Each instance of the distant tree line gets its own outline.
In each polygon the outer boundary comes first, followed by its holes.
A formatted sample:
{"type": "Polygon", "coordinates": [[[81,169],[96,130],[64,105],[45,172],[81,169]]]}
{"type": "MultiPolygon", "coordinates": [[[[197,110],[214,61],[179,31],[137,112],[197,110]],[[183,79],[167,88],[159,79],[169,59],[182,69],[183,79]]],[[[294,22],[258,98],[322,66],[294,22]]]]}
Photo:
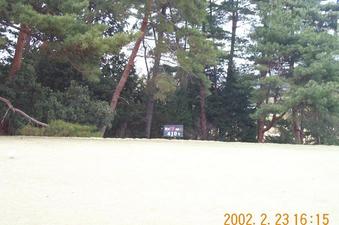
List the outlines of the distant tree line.
{"type": "Polygon", "coordinates": [[[29,135],[96,136],[130,138],[161,138],[161,127],[165,124],[183,124],[185,128],[184,138],[205,140],[310,144],[339,144],[339,74],[338,3],[318,0],[114,0],[65,0],[61,1],[47,0],[0,0],[0,135],[29,135]],[[135,60],[143,62],[144,72],[137,74],[135,67],[135,60]]]}

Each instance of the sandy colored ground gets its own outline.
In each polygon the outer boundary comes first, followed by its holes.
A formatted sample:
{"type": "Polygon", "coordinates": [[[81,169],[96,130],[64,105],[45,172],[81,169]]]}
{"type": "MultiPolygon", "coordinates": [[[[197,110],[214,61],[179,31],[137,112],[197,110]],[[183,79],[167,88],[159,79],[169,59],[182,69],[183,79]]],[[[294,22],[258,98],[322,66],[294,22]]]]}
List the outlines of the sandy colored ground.
{"type": "MultiPolygon", "coordinates": [[[[339,225],[339,147],[331,147],[245,144],[205,142],[156,140],[150,141],[144,140],[80,139],[0,137],[0,225],[223,225],[225,212],[253,212],[256,224],[260,224],[260,213],[266,212],[270,216],[272,225],[275,213],[282,212],[294,213],[305,212],[310,214],[321,213],[330,213],[330,225],[339,225]]],[[[290,225],[295,225],[291,218],[290,225]]]]}

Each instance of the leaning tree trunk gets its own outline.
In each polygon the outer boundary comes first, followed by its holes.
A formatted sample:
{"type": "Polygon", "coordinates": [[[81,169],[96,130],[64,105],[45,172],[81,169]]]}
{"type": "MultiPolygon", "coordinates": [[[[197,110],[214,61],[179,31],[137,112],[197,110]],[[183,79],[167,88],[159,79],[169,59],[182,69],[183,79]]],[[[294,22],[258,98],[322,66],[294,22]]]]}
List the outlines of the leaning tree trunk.
{"type": "MultiPolygon", "coordinates": [[[[153,117],[155,104],[154,95],[155,90],[156,92],[155,84],[154,84],[156,77],[159,73],[160,69],[160,64],[162,53],[162,46],[163,42],[164,34],[161,27],[160,26],[160,30],[158,26],[158,39],[156,45],[155,53],[154,58],[153,75],[151,79],[149,80],[150,84],[149,89],[150,87],[150,94],[149,94],[147,103],[146,108],[146,118],[145,116],[146,124],[145,137],[147,138],[151,138],[151,133],[153,117]]],[[[165,17],[166,15],[166,8],[165,6],[161,8],[161,12],[159,13],[159,17],[165,17]]]]}
{"type": "Polygon", "coordinates": [[[134,47],[130,56],[127,64],[124,69],[123,73],[117,86],[113,94],[111,101],[111,108],[113,112],[114,113],[115,113],[119,98],[122,91],[125,86],[126,83],[129,76],[129,74],[134,65],[134,61],[137,55],[140,45],[144,38],[147,30],[149,14],[150,14],[152,4],[153,0],[147,0],[146,3],[146,8],[145,13],[140,31],[140,35],[136,41],[134,47]]]}
{"type": "MultiPolygon", "coordinates": [[[[111,101],[111,107],[113,114],[116,112],[117,105],[122,91],[124,88],[129,76],[129,74],[134,65],[134,61],[136,57],[142,41],[143,41],[146,33],[148,24],[148,20],[152,5],[153,0],[146,0],[145,13],[140,31],[140,35],[136,41],[134,47],[130,56],[128,62],[125,67],[119,82],[113,94],[111,101]]],[[[107,127],[108,126],[105,126],[100,129],[101,131],[102,136],[104,137],[107,127]]]]}
{"type": "Polygon", "coordinates": [[[201,138],[202,140],[206,140],[208,135],[207,126],[206,109],[206,88],[202,81],[200,83],[200,128],[201,138]]]}
{"type": "Polygon", "coordinates": [[[22,59],[25,48],[28,43],[30,34],[30,29],[27,25],[23,24],[21,24],[21,25],[17,42],[15,49],[15,54],[10,68],[9,75],[9,79],[13,79],[15,78],[17,73],[21,68],[22,63],[22,59]]]}

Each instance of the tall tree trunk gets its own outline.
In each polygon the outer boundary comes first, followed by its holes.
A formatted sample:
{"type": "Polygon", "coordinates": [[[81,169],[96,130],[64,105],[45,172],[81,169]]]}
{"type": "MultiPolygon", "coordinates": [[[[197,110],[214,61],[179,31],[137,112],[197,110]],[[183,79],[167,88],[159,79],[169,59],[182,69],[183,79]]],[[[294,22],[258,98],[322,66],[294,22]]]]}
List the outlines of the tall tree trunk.
{"type": "Polygon", "coordinates": [[[304,135],[302,130],[301,123],[298,110],[295,108],[293,108],[292,111],[292,126],[293,134],[295,139],[295,143],[298,144],[303,144],[304,135]]]}
{"type": "Polygon", "coordinates": [[[5,135],[9,135],[10,131],[9,133],[9,125],[8,121],[4,120],[0,122],[0,136],[5,135]]]}
{"type": "MultiPolygon", "coordinates": [[[[298,144],[303,144],[304,134],[302,130],[300,118],[300,111],[297,107],[293,107],[292,110],[292,129],[293,135],[295,139],[295,143],[298,144]]],[[[289,63],[289,70],[290,77],[293,77],[294,73],[294,59],[291,59],[289,63]]]]}
{"type": "Polygon", "coordinates": [[[238,0],[234,1],[232,0],[232,5],[233,9],[232,14],[232,25],[231,42],[231,46],[228,64],[227,73],[227,80],[231,80],[233,78],[235,70],[234,58],[235,52],[236,37],[237,25],[239,17],[238,12],[238,0]]]}
{"type": "Polygon", "coordinates": [[[258,143],[264,143],[265,141],[264,134],[265,136],[265,126],[264,119],[260,118],[259,118],[257,122],[257,137],[258,143]]]}
{"type": "Polygon", "coordinates": [[[207,126],[206,109],[206,88],[202,81],[200,83],[200,128],[201,138],[202,140],[206,140],[208,135],[207,126]]]}
{"type": "Polygon", "coordinates": [[[15,50],[15,54],[10,68],[9,75],[9,79],[14,79],[16,76],[17,72],[21,69],[22,59],[25,48],[28,43],[29,37],[31,32],[29,27],[25,24],[21,24],[21,25],[17,42],[15,50]]]}
{"type": "Polygon", "coordinates": [[[128,125],[127,121],[124,121],[120,126],[119,132],[118,133],[118,137],[121,138],[125,138],[126,136],[126,132],[128,125]]]}
{"type": "Polygon", "coordinates": [[[113,114],[116,110],[116,109],[120,95],[126,83],[130,72],[134,65],[134,61],[137,55],[140,45],[144,38],[147,30],[149,14],[150,14],[152,4],[153,0],[147,0],[145,8],[146,8],[145,13],[140,31],[140,35],[136,41],[134,47],[130,56],[127,64],[124,69],[123,73],[117,86],[113,94],[111,101],[111,108],[113,112],[113,114]]]}
{"type": "MultiPolygon", "coordinates": [[[[161,27],[157,27],[158,37],[156,41],[155,53],[154,58],[153,75],[151,79],[149,80],[150,84],[149,86],[150,90],[146,107],[146,116],[145,118],[146,122],[145,137],[147,138],[151,138],[152,121],[153,119],[154,110],[155,102],[154,97],[154,93],[156,90],[155,85],[154,83],[156,78],[160,71],[160,64],[162,53],[162,46],[164,37],[164,33],[161,27]]],[[[161,7],[161,12],[159,12],[159,18],[167,16],[166,15],[166,6],[161,7]]]]}
{"type": "Polygon", "coordinates": [[[145,137],[147,138],[151,138],[151,132],[153,116],[154,108],[154,101],[153,96],[154,95],[150,96],[147,102],[146,109],[146,116],[145,118],[146,122],[145,137]]]}
{"type": "MultiPolygon", "coordinates": [[[[214,27],[215,25],[213,19],[213,8],[212,4],[215,2],[211,0],[209,2],[209,20],[210,34],[212,38],[213,45],[215,45],[215,31],[214,27]]],[[[216,93],[217,91],[217,84],[218,80],[217,73],[217,69],[216,65],[213,65],[213,72],[210,76],[210,79],[212,83],[212,88],[211,86],[212,92],[216,93]]]]}
{"type": "MultiPolygon", "coordinates": [[[[265,141],[265,136],[264,138],[265,132],[265,118],[264,116],[260,116],[257,121],[257,139],[258,143],[264,143],[265,141]]],[[[264,79],[267,75],[267,71],[261,71],[260,74],[260,79],[264,79]]],[[[261,101],[256,102],[256,107],[258,110],[263,103],[262,99],[261,101]]],[[[260,85],[260,89],[263,89],[263,85],[261,83],[260,85]]]]}

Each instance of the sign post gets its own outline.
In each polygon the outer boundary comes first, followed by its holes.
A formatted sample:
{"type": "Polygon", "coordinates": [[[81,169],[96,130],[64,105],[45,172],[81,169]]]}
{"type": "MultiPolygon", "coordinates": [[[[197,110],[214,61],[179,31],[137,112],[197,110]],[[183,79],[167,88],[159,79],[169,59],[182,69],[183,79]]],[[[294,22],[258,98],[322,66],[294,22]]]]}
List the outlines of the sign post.
{"type": "Polygon", "coordinates": [[[164,125],[163,133],[163,137],[170,138],[183,138],[184,126],[182,125],[164,125]]]}

